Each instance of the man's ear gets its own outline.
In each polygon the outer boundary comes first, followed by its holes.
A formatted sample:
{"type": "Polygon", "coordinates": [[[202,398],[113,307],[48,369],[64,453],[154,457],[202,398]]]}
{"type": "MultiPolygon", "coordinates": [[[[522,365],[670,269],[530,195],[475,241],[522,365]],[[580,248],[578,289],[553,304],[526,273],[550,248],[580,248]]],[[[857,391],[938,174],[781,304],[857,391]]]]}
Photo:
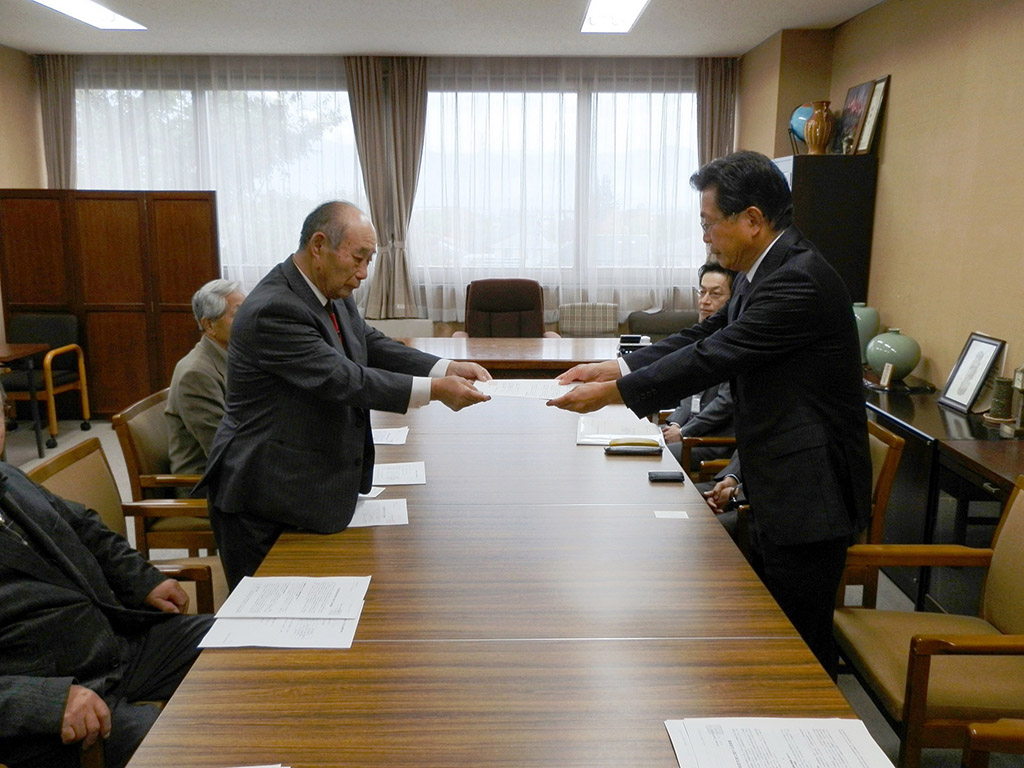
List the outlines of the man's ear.
{"type": "Polygon", "coordinates": [[[200,322],[202,327],[204,335],[213,335],[213,330],[212,321],[208,318],[202,318],[200,322]]]}
{"type": "Polygon", "coordinates": [[[749,206],[741,214],[752,229],[758,232],[764,229],[767,224],[767,220],[762,211],[757,206],[749,206]]]}

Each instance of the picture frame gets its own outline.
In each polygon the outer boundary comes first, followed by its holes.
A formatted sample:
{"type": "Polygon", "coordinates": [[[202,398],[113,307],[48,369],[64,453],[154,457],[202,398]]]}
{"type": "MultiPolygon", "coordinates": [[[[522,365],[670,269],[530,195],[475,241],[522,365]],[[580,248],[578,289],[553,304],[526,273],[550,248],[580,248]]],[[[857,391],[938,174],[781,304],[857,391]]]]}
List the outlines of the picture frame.
{"type": "Polygon", "coordinates": [[[968,413],[978,398],[995,365],[1000,359],[1005,345],[1005,341],[977,332],[972,331],[938,399],[939,403],[955,410],[968,413]]]}
{"type": "Polygon", "coordinates": [[[875,80],[873,89],[864,118],[862,127],[856,143],[855,154],[870,154],[873,150],[877,128],[880,121],[888,90],[890,75],[886,75],[875,80]]]}
{"type": "Polygon", "coordinates": [[[831,154],[853,154],[857,146],[875,84],[873,80],[851,87],[848,91],[841,114],[837,123],[832,142],[831,154]]]}

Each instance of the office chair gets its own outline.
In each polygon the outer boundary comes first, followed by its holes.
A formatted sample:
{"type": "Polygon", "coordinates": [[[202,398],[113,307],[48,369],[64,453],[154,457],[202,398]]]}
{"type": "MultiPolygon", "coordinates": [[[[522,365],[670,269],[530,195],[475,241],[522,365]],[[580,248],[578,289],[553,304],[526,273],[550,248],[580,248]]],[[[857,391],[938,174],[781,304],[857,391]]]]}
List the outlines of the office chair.
{"type": "MultiPolygon", "coordinates": [[[[99,439],[93,437],[48,459],[25,473],[30,479],[60,497],[80,503],[96,512],[106,526],[127,539],[126,516],[152,514],[179,514],[188,510],[205,513],[205,504],[191,500],[167,500],[123,503],[112,472],[99,439]]],[[[219,558],[214,556],[150,561],[168,577],[185,581],[184,587],[190,594],[189,613],[214,613],[227,597],[227,584],[219,558]]]]}
{"type": "Polygon", "coordinates": [[[544,331],[543,310],[543,293],[540,284],[534,280],[515,278],[503,279],[483,279],[470,282],[466,294],[465,331],[453,333],[454,337],[548,337],[559,338],[558,334],[544,331]]]}
{"type": "Polygon", "coordinates": [[[901,739],[899,763],[903,768],[918,768],[923,747],[968,748],[970,724],[1024,716],[1024,565],[1019,554],[1024,543],[1024,475],[1020,475],[1008,501],[990,547],[974,548],[961,545],[855,545],[848,550],[847,566],[987,567],[978,617],[949,614],[881,610],[848,606],[834,611],[834,633],[842,656],[901,739]]]}
{"type": "Polygon", "coordinates": [[[627,317],[627,325],[629,333],[649,336],[652,342],[658,341],[665,337],[697,323],[700,315],[697,310],[692,310],[660,310],[656,312],[650,312],[639,310],[630,313],[627,317]]]}
{"type": "MultiPolygon", "coordinates": [[[[175,475],[170,473],[169,454],[169,433],[164,413],[168,392],[166,388],[139,401],[112,417],[112,425],[118,437],[128,470],[133,500],[140,501],[173,497],[177,489],[191,489],[200,481],[200,475],[175,475]]],[[[135,518],[136,548],[148,558],[150,548],[188,549],[190,556],[197,556],[201,548],[212,554],[216,551],[216,543],[210,524],[205,500],[190,500],[196,508],[179,516],[139,514],[135,518]]]]}
{"type": "Polygon", "coordinates": [[[614,303],[583,302],[559,305],[558,329],[561,335],[571,337],[589,337],[618,336],[618,305],[614,303]]]}
{"type": "Polygon", "coordinates": [[[964,753],[962,768],[989,768],[989,753],[999,753],[1024,755],[1024,719],[1001,719],[993,723],[973,723],[968,730],[968,746],[964,753]]]}
{"type": "MultiPolygon", "coordinates": [[[[35,399],[46,401],[49,437],[46,442],[47,448],[56,448],[59,429],[54,396],[77,389],[80,396],[82,416],[81,430],[87,430],[91,428],[86,369],[83,352],[78,343],[78,319],[72,314],[22,314],[12,316],[6,330],[9,343],[47,343],[51,349],[42,356],[42,366],[35,362],[31,372],[34,380],[35,399]]],[[[19,363],[13,363],[11,372],[0,375],[0,384],[7,392],[8,401],[28,401],[30,397],[29,370],[20,368],[19,363]]]]}

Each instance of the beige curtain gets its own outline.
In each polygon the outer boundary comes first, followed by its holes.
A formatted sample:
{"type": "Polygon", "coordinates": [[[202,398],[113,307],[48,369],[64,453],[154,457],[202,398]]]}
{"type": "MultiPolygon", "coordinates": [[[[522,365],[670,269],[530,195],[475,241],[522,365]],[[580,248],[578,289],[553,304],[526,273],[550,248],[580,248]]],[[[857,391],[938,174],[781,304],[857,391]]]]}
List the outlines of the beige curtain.
{"type": "Polygon", "coordinates": [[[699,165],[703,166],[712,160],[726,155],[733,151],[735,131],[735,109],[738,86],[739,60],[731,58],[697,58],[696,65],[698,140],[699,165]]]}
{"type": "Polygon", "coordinates": [[[53,189],[74,189],[76,181],[75,133],[75,85],[74,81],[75,57],[71,55],[56,54],[33,56],[40,85],[45,160],[47,168],[48,186],[53,189]]]}
{"type": "Polygon", "coordinates": [[[378,254],[366,306],[366,317],[373,319],[417,317],[419,313],[406,250],[406,239],[422,151],[426,119],[427,91],[426,59],[419,57],[345,57],[346,76],[358,150],[372,218],[377,230],[378,254]]]}

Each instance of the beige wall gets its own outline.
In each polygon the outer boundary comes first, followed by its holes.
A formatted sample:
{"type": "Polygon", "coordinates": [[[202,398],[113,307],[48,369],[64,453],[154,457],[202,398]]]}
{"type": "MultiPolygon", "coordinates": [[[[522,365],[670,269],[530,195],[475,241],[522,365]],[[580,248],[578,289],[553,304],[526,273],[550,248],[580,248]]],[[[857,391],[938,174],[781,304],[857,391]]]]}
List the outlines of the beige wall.
{"type": "MultiPolygon", "coordinates": [[[[892,77],[879,145],[879,175],[868,301],[880,311],[883,325],[900,328],[922,344],[922,360],[914,374],[942,386],[971,330],[979,330],[1008,341],[1006,372],[1024,363],[1024,247],[1014,225],[1024,219],[1024,36],[1024,2],[1005,0],[888,0],[834,30],[830,84],[832,105],[840,109],[848,87],[889,73],[892,77]]],[[[743,59],[740,94],[740,146],[769,153],[785,139],[781,97],[801,75],[783,53],[784,32],[749,52],[743,59]],[[772,72],[773,47],[780,59],[772,72]],[[780,94],[774,105],[768,91],[780,94]]]]}
{"type": "Polygon", "coordinates": [[[39,92],[35,72],[29,55],[16,50],[0,46],[0,188],[46,188],[45,163],[43,149],[39,92]]]}

